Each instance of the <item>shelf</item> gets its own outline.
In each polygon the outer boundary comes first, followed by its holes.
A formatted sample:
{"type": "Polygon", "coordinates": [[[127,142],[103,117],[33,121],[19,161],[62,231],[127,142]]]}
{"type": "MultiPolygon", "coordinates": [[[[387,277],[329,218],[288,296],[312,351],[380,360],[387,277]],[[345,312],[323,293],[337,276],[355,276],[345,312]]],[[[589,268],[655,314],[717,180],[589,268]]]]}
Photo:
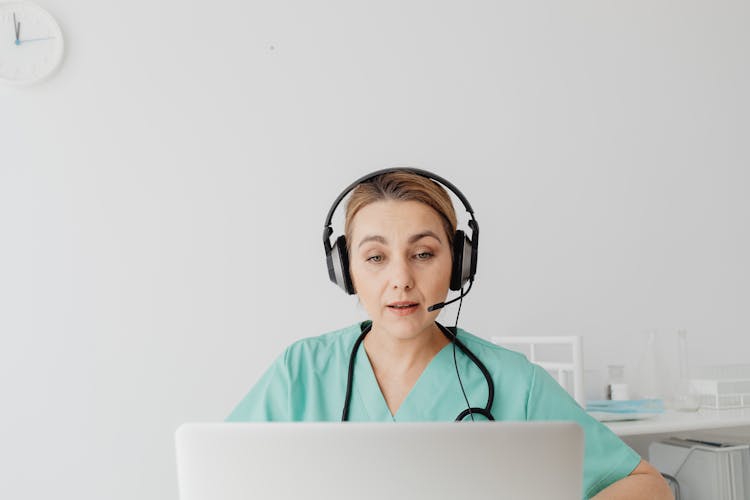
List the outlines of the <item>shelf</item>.
{"type": "Polygon", "coordinates": [[[750,407],[736,410],[718,410],[702,409],[696,412],[680,412],[671,410],[647,419],[630,421],[604,422],[618,436],[631,436],[702,430],[711,430],[734,427],[750,427],[750,407]]]}

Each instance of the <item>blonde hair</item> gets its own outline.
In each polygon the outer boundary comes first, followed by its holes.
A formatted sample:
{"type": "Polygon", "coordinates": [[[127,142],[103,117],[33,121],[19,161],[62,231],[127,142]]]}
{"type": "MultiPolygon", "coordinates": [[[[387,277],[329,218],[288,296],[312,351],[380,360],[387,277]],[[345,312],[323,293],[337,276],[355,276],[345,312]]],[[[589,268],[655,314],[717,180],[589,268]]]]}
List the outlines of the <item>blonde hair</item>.
{"type": "Polygon", "coordinates": [[[457,221],[455,211],[449,195],[443,187],[431,179],[408,171],[393,171],[378,176],[360,184],[353,190],[346,207],[345,228],[345,233],[347,244],[347,250],[350,250],[352,225],[353,219],[360,209],[374,202],[391,200],[400,201],[416,201],[431,207],[441,218],[450,248],[452,249],[454,235],[457,225],[457,221]]]}

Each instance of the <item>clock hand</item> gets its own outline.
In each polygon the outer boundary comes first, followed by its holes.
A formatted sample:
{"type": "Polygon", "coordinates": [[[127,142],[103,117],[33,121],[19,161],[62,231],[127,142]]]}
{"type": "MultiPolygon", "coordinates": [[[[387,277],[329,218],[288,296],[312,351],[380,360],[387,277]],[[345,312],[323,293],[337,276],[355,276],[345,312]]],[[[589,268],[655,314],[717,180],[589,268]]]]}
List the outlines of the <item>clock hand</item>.
{"type": "Polygon", "coordinates": [[[22,40],[18,40],[17,44],[32,42],[46,40],[53,39],[56,37],[45,37],[43,38],[39,38],[22,40]]]}
{"type": "Polygon", "coordinates": [[[15,36],[15,41],[16,45],[20,44],[19,40],[20,34],[20,22],[17,22],[15,12],[13,13],[13,17],[15,36]]]}

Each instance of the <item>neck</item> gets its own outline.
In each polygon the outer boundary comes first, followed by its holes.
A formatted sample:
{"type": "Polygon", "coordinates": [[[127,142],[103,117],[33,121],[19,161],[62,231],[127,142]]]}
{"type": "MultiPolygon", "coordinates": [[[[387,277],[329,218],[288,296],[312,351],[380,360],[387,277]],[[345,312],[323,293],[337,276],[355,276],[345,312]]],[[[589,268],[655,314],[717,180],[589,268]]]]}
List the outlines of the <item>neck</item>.
{"type": "Polygon", "coordinates": [[[418,365],[426,365],[449,341],[443,334],[435,322],[414,337],[405,339],[396,337],[373,323],[371,331],[365,338],[363,342],[371,362],[391,371],[400,372],[406,371],[418,365]]]}

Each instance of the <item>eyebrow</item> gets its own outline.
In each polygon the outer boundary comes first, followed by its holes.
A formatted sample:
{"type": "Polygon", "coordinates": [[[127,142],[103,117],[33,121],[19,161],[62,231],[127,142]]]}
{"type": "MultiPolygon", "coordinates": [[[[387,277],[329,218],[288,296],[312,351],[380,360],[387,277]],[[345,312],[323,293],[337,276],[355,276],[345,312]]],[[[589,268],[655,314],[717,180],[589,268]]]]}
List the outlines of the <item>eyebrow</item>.
{"type": "MultiPolygon", "coordinates": [[[[442,244],[441,240],[437,234],[430,230],[427,230],[413,235],[408,239],[408,243],[412,244],[421,239],[425,237],[430,237],[435,238],[438,242],[442,244]]],[[[359,243],[358,248],[364,244],[370,241],[374,241],[383,244],[387,244],[387,240],[383,236],[377,235],[371,235],[363,238],[359,243]]]]}

